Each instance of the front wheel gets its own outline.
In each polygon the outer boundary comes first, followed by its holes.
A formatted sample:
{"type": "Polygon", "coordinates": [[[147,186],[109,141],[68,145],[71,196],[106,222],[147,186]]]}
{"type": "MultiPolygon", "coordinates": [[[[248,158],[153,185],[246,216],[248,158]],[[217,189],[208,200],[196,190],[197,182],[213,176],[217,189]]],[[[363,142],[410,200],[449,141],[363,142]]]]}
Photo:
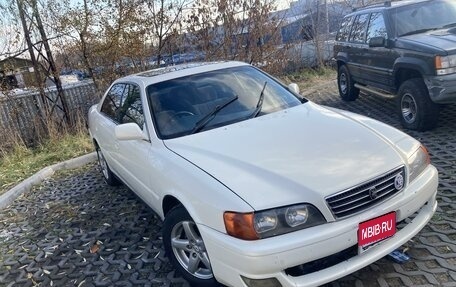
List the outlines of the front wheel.
{"type": "Polygon", "coordinates": [[[437,126],[440,110],[440,106],[432,101],[429,96],[428,90],[422,79],[416,78],[414,79],[410,79],[406,81],[400,86],[398,94],[398,106],[401,123],[407,129],[422,131],[430,130],[437,126]]]}
{"type": "Polygon", "coordinates": [[[164,248],[167,255],[175,269],[193,286],[204,287],[216,287],[220,286],[216,281],[212,272],[208,254],[201,236],[195,223],[183,206],[180,206],[173,209],[166,215],[163,230],[163,238],[164,248]]]}

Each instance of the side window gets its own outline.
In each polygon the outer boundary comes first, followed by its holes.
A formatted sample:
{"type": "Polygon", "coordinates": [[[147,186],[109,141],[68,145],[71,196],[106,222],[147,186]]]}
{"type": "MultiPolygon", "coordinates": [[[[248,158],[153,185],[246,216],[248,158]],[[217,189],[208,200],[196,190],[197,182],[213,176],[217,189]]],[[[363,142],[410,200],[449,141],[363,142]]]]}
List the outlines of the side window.
{"type": "Polygon", "coordinates": [[[352,19],[354,17],[345,17],[338,32],[336,38],[337,41],[347,41],[350,31],[352,19]]]}
{"type": "Polygon", "coordinates": [[[371,16],[367,32],[367,43],[371,38],[376,37],[382,37],[387,38],[387,34],[384,19],[382,13],[372,13],[371,16]]]}
{"type": "Polygon", "coordinates": [[[369,17],[368,19],[369,14],[364,14],[356,16],[351,33],[350,37],[350,41],[352,42],[361,43],[365,43],[366,29],[367,24],[369,17]]]}
{"type": "Polygon", "coordinates": [[[122,103],[125,86],[125,84],[116,84],[112,86],[112,87],[105,98],[103,103],[102,105],[101,112],[102,112],[112,119],[116,121],[117,121],[116,114],[117,114],[117,110],[121,107],[122,103]]]}
{"type": "Polygon", "coordinates": [[[135,85],[129,84],[125,90],[124,102],[122,106],[118,111],[117,119],[119,123],[130,123],[132,122],[138,124],[140,128],[143,128],[144,123],[144,119],[143,108],[141,100],[139,87],[135,85]]]}

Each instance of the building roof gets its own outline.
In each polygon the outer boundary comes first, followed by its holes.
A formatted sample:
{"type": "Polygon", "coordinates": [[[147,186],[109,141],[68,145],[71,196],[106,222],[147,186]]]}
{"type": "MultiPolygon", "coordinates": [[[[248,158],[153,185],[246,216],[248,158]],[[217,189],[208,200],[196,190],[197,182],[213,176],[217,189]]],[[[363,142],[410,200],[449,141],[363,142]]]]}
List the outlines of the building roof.
{"type": "Polygon", "coordinates": [[[1,65],[8,62],[8,63],[13,62],[19,62],[32,64],[32,61],[29,59],[22,58],[18,57],[7,57],[7,58],[0,60],[0,65],[1,65]]]}
{"type": "Polygon", "coordinates": [[[11,71],[26,70],[33,65],[31,60],[17,57],[9,57],[2,60],[0,60],[0,71],[11,71]]]}

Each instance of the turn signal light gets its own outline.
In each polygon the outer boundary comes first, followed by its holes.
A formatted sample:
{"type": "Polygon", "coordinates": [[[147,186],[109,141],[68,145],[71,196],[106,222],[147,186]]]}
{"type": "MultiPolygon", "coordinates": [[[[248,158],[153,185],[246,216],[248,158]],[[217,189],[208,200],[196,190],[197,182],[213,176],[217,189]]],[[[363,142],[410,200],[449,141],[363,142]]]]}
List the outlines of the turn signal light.
{"type": "Polygon", "coordinates": [[[440,56],[436,56],[435,59],[435,65],[436,69],[441,69],[443,68],[442,63],[442,58],[440,56]]]}
{"type": "Polygon", "coordinates": [[[234,237],[246,240],[255,240],[260,239],[254,229],[254,213],[244,213],[224,212],[224,221],[226,229],[228,234],[234,237]]]}

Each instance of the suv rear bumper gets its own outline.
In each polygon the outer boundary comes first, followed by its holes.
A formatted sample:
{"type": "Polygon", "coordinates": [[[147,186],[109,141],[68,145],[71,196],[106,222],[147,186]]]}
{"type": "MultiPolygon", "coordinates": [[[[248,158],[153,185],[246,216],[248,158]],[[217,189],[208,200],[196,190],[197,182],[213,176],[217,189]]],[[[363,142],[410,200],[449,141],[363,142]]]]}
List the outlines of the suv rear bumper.
{"type": "Polygon", "coordinates": [[[430,97],[433,102],[440,104],[452,103],[456,103],[456,74],[448,74],[450,75],[424,77],[425,84],[428,88],[430,97]]]}

